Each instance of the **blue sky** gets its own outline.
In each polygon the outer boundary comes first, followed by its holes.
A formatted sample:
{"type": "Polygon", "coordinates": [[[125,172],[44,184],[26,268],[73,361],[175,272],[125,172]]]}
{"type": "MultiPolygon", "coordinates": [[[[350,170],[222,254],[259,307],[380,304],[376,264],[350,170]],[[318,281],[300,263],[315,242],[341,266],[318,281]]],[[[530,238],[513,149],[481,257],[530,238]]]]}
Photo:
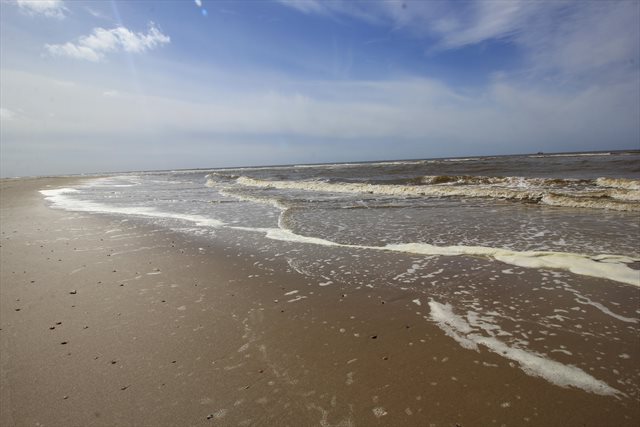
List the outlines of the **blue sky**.
{"type": "Polygon", "coordinates": [[[0,174],[14,176],[116,171],[392,159],[562,151],[640,149],[640,3],[636,1],[467,1],[225,1],[51,1],[4,0],[0,2],[0,174]]]}

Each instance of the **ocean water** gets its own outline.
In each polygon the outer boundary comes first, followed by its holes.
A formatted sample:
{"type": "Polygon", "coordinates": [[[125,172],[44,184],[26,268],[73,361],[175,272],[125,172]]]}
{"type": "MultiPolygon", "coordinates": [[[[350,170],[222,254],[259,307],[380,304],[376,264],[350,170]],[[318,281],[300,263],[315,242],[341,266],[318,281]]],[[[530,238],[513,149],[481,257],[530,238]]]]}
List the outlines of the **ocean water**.
{"type": "MultiPolygon", "coordinates": [[[[417,314],[470,351],[497,353],[527,374],[542,378],[558,387],[577,388],[589,393],[639,400],[640,369],[637,364],[640,315],[640,152],[624,152],[510,156],[201,170],[128,173],[90,179],[77,187],[41,191],[54,208],[133,218],[228,245],[244,245],[264,254],[265,259],[280,259],[321,288],[332,286],[344,289],[391,287],[409,290],[420,297],[413,299],[417,314]]],[[[298,294],[295,303],[310,303],[311,295],[298,294]]]]}

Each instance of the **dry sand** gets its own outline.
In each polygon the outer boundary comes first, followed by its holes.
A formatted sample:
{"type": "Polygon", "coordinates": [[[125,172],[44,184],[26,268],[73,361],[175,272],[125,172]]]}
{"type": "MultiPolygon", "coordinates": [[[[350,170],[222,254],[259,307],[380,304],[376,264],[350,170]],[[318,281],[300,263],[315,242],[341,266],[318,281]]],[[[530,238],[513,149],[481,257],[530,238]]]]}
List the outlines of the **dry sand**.
{"type": "Polygon", "coordinates": [[[415,311],[428,310],[411,302],[417,295],[398,289],[350,289],[338,286],[322,287],[288,268],[285,261],[240,248],[232,249],[132,220],[49,209],[37,190],[68,184],[70,178],[1,181],[0,356],[0,425],[39,426],[139,425],[156,426],[212,425],[455,426],[638,425],[638,401],[593,395],[580,390],[561,388],[527,375],[494,353],[467,351],[415,311]],[[300,289],[313,289],[313,298],[292,302],[300,289]]]}

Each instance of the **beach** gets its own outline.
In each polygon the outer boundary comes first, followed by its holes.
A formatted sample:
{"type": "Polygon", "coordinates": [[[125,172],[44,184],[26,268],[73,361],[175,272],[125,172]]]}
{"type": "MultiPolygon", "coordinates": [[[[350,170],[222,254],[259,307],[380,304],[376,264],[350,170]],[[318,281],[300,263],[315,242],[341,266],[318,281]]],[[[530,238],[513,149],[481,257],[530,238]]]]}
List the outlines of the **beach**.
{"type": "MultiPolygon", "coordinates": [[[[82,186],[89,178],[6,179],[1,181],[0,355],[0,424],[4,426],[138,425],[157,426],[198,425],[367,426],[636,425],[640,419],[638,387],[638,286],[618,281],[560,268],[532,268],[503,254],[488,256],[372,250],[370,241],[346,241],[329,248],[323,235],[314,241],[271,239],[264,225],[252,224],[259,232],[202,224],[202,218],[190,214],[190,226],[149,222],[150,210],[128,216],[121,211],[54,209],[40,192],[82,186]],[[398,284],[385,286],[384,269],[398,284]],[[541,320],[560,316],[553,322],[541,320]]],[[[637,261],[627,261],[622,268],[638,269],[637,261]]]]}

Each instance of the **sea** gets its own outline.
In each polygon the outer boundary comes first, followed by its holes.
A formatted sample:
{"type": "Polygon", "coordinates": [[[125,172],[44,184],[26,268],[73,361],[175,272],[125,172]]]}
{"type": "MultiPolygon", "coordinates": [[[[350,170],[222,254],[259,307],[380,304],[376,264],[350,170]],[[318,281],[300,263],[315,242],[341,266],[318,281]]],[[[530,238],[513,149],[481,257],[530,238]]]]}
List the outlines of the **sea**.
{"type": "MultiPolygon", "coordinates": [[[[465,351],[496,353],[528,375],[542,378],[554,386],[578,389],[588,393],[640,401],[639,329],[640,317],[640,151],[522,155],[365,162],[118,173],[89,178],[73,188],[46,189],[41,192],[53,208],[145,222],[155,227],[173,230],[213,244],[251,248],[267,260],[281,260],[320,289],[332,286],[339,289],[396,288],[418,295],[411,302],[423,320],[434,324],[465,351]]],[[[311,299],[299,294],[292,303],[310,303],[311,299]]]]}

